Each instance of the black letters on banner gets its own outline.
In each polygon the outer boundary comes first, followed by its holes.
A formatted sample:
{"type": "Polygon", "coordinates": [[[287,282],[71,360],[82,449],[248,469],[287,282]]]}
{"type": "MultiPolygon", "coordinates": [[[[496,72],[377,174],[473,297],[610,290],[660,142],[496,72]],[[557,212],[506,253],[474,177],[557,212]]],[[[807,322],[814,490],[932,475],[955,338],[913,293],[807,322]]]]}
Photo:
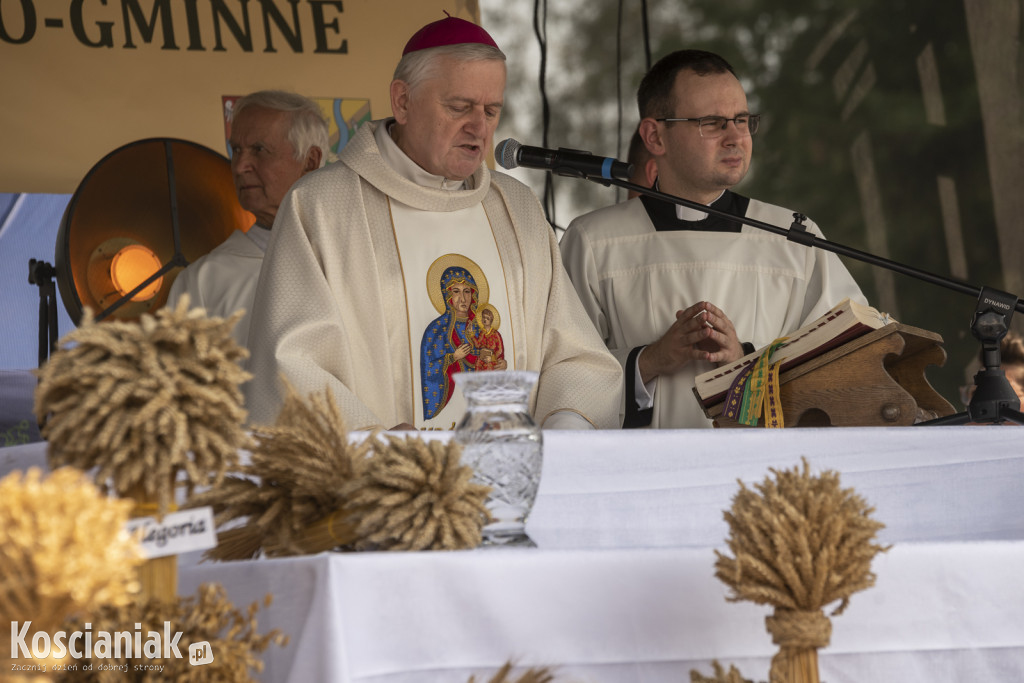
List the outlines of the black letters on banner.
{"type": "MultiPolygon", "coordinates": [[[[113,33],[112,29],[114,22],[95,22],[100,29],[100,38],[96,41],[91,40],[86,33],[83,18],[83,5],[85,0],[73,0],[70,10],[70,15],[73,32],[78,40],[84,45],[91,47],[102,47],[113,48],[113,33]]],[[[106,0],[99,0],[102,4],[106,5],[106,0]]]]}
{"type": "Polygon", "coordinates": [[[277,27],[291,48],[293,52],[302,53],[302,47],[301,30],[299,22],[298,4],[299,0],[287,0],[291,6],[292,12],[292,26],[288,25],[284,17],[273,0],[261,0],[264,29],[266,43],[265,52],[273,53],[277,51],[274,47],[271,32],[271,21],[277,27]]]}
{"type": "Polygon", "coordinates": [[[132,40],[131,26],[133,17],[143,39],[147,44],[152,42],[156,27],[158,14],[162,19],[161,24],[164,40],[162,50],[177,50],[178,48],[174,40],[174,30],[169,0],[153,0],[153,10],[147,25],[139,0],[122,0],[122,11],[125,34],[124,48],[132,49],[136,47],[132,40]]]}
{"type": "Polygon", "coordinates": [[[314,21],[314,29],[316,40],[316,53],[330,53],[347,54],[347,40],[342,40],[340,47],[333,49],[327,47],[326,33],[325,28],[331,28],[338,34],[338,18],[326,23],[324,16],[324,5],[330,5],[336,7],[338,13],[344,12],[341,0],[309,0],[312,8],[314,21]]]}
{"type": "Polygon", "coordinates": [[[200,27],[197,8],[196,4],[198,0],[185,0],[189,40],[188,51],[204,51],[205,49],[202,43],[200,27]]]}
{"type": "MultiPolygon", "coordinates": [[[[256,39],[262,35],[265,44],[254,47],[268,53],[277,53],[280,46],[298,55],[305,51],[300,16],[305,7],[309,8],[314,40],[312,52],[316,54],[348,54],[347,39],[341,37],[340,16],[343,12],[343,0],[191,0],[69,0],[67,19],[75,39],[83,46],[94,48],[114,48],[118,18],[123,26],[124,37],[122,49],[135,50],[148,45],[158,45],[161,51],[180,51],[176,36],[176,21],[179,36],[185,31],[188,51],[207,51],[203,34],[204,21],[212,21],[214,52],[236,49],[249,53],[254,51],[252,18],[262,22],[262,32],[256,27],[256,39]]],[[[0,6],[7,14],[0,13],[0,43],[15,45],[27,44],[37,36],[40,22],[35,0],[0,0],[0,6]],[[17,8],[21,8],[21,27],[16,21],[17,8]]],[[[42,24],[48,30],[65,30],[65,17],[44,14],[42,24]]],[[[47,11],[58,11],[59,3],[43,3],[47,11]]]]}
{"type": "Polygon", "coordinates": [[[243,16],[244,30],[226,6],[224,0],[210,0],[214,15],[215,46],[212,51],[227,51],[222,42],[221,31],[221,19],[225,22],[241,48],[246,52],[252,52],[252,42],[249,17],[247,9],[248,0],[239,0],[243,16]]]}
{"type": "Polygon", "coordinates": [[[37,22],[35,8],[32,0],[20,0],[23,19],[23,25],[22,36],[15,38],[9,34],[3,20],[3,16],[0,12],[0,40],[14,44],[24,44],[31,40],[35,35],[37,22]]]}

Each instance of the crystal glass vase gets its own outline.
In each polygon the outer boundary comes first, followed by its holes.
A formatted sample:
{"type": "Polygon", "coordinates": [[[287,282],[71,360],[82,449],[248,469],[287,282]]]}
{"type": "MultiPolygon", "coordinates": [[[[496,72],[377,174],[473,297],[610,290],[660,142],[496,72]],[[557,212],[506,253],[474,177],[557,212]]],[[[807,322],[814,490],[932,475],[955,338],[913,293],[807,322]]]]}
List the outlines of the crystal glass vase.
{"type": "Polygon", "coordinates": [[[454,440],[463,446],[462,462],[475,470],[474,480],[492,488],[486,505],[494,520],[482,532],[484,546],[536,546],[525,533],[525,524],[536,497],[542,469],[542,432],[529,413],[528,401],[539,374],[532,371],[481,371],[455,374],[455,378],[466,400],[468,410],[455,428],[454,440]]]}

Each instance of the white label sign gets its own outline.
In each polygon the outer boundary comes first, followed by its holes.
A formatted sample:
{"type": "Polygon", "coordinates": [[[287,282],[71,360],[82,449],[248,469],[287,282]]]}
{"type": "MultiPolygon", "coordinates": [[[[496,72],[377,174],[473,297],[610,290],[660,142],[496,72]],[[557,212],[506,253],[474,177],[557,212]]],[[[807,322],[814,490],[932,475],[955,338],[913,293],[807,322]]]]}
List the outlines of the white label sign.
{"type": "Polygon", "coordinates": [[[208,506],[166,514],[160,522],[155,517],[140,517],[129,520],[127,526],[128,532],[134,534],[137,529],[141,529],[141,544],[144,557],[150,559],[215,547],[217,543],[212,508],[208,506]]]}

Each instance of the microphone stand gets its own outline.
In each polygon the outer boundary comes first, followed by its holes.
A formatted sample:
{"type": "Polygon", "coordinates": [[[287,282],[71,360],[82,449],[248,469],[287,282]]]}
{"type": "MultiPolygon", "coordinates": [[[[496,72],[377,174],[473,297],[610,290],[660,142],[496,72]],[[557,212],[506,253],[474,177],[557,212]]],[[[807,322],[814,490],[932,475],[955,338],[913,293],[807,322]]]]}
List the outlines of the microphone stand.
{"type": "Polygon", "coordinates": [[[956,414],[923,422],[915,426],[966,424],[971,422],[993,424],[1009,421],[1024,425],[1024,415],[1020,410],[1020,402],[1000,366],[999,342],[1007,332],[1014,310],[1024,312],[1024,301],[1012,294],[988,287],[976,287],[818,237],[808,231],[804,223],[807,216],[794,212],[794,220],[788,229],[746,217],[732,215],[720,210],[624,180],[588,175],[577,170],[555,169],[559,175],[579,177],[607,186],[614,185],[667,202],[738,222],[785,237],[790,241],[845,256],[915,278],[922,281],[976,297],[977,303],[971,326],[972,334],[982,343],[984,368],[974,376],[975,390],[967,410],[956,414]]]}

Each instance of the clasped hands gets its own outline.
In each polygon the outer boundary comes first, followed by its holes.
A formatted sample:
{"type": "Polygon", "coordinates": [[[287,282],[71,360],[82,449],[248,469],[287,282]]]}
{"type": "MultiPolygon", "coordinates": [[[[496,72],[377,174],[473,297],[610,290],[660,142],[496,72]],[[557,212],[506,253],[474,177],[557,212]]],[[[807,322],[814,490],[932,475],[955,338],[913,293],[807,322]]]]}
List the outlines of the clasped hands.
{"type": "Polygon", "coordinates": [[[677,372],[692,361],[701,360],[716,364],[736,360],[744,355],[743,348],[732,323],[722,310],[708,302],[699,302],[686,309],[676,312],[676,320],[658,340],[647,346],[640,355],[638,363],[642,381],[645,383],[660,375],[669,375],[677,372]]]}

